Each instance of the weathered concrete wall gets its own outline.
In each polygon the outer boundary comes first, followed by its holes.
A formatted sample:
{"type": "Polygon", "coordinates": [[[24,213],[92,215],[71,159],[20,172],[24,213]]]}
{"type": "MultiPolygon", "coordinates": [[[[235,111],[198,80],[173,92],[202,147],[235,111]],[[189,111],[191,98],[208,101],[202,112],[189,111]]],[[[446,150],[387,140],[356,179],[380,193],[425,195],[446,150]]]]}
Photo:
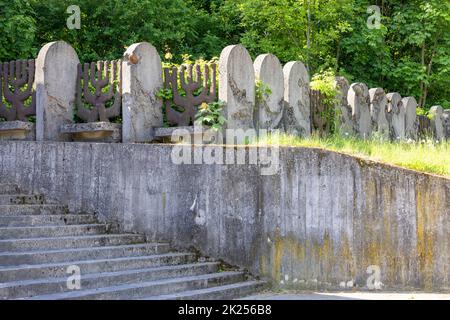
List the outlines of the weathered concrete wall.
{"type": "Polygon", "coordinates": [[[336,287],[353,282],[362,287],[366,286],[368,265],[378,265],[381,269],[381,282],[388,288],[418,287],[424,289],[437,289],[448,288],[450,180],[443,178],[361,160],[336,153],[304,148],[280,148],[280,172],[272,176],[261,176],[258,165],[174,165],[170,159],[172,145],[66,143],[58,142],[0,142],[0,167],[1,181],[14,182],[31,191],[46,193],[68,204],[71,210],[95,212],[108,221],[117,223],[123,230],[144,233],[151,239],[171,241],[175,246],[194,246],[206,254],[246,268],[255,273],[272,279],[275,285],[302,287],[336,287]]]}

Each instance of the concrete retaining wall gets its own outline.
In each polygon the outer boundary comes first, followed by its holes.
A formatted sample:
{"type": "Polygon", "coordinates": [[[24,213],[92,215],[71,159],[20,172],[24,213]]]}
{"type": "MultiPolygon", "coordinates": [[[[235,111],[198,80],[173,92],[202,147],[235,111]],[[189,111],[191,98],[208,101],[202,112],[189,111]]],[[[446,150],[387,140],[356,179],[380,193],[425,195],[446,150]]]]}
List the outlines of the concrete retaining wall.
{"type": "MultiPolygon", "coordinates": [[[[121,230],[145,233],[150,239],[170,241],[174,246],[187,247],[194,246],[203,253],[249,269],[253,273],[271,279],[276,286],[291,287],[338,287],[356,285],[366,288],[368,279],[373,284],[366,269],[371,265],[380,266],[380,280],[386,288],[401,288],[444,289],[448,287],[450,180],[444,178],[365,161],[336,153],[306,148],[280,148],[280,172],[272,176],[261,176],[258,165],[176,165],[171,162],[172,145],[67,143],[59,142],[0,142],[0,180],[19,184],[26,190],[45,193],[68,205],[72,211],[95,212],[109,222],[116,223],[121,230]]],[[[376,272],[376,267],[371,267],[370,273],[376,272]]]]}

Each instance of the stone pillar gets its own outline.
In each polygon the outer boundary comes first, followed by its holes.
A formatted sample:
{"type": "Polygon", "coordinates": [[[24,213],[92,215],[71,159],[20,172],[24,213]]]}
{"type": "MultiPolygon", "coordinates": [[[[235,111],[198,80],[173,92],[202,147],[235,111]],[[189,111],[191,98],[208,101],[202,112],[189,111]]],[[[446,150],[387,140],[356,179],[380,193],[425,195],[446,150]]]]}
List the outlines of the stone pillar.
{"type": "Polygon", "coordinates": [[[372,123],[370,111],[369,107],[370,101],[369,92],[367,86],[363,83],[354,83],[350,87],[347,95],[348,103],[352,109],[352,116],[357,134],[361,138],[366,139],[371,136],[372,128],[372,123]]]}
{"type": "Polygon", "coordinates": [[[270,94],[267,93],[260,97],[256,97],[256,106],[254,116],[254,123],[256,128],[261,129],[275,129],[280,123],[283,115],[284,103],[284,83],[282,67],[277,57],[272,54],[264,54],[259,56],[255,59],[254,66],[255,77],[256,81],[261,81],[262,86],[266,87],[270,90],[270,94]]]}
{"type": "Polygon", "coordinates": [[[387,93],[388,107],[388,119],[390,124],[391,138],[394,140],[403,140],[405,137],[405,109],[403,106],[401,95],[397,93],[387,93]]]}
{"type": "Polygon", "coordinates": [[[292,134],[299,135],[305,137],[309,137],[311,133],[311,125],[310,96],[309,75],[307,70],[303,63],[299,61],[291,61],[286,64],[283,69],[284,79],[284,99],[286,104],[283,119],[283,124],[286,132],[292,134]]]}
{"type": "Polygon", "coordinates": [[[389,124],[386,116],[387,108],[387,100],[385,92],[382,88],[373,88],[369,90],[370,102],[370,110],[372,121],[372,127],[373,131],[378,133],[383,139],[389,139],[389,124]]]}
{"type": "Polygon", "coordinates": [[[60,133],[61,125],[73,122],[76,97],[77,71],[79,60],[75,51],[70,45],[63,41],[57,41],[46,44],[40,51],[36,60],[35,87],[36,85],[36,140],[41,141],[64,141],[70,138],[60,133]]]}
{"type": "Polygon", "coordinates": [[[440,106],[433,106],[432,108],[431,106],[429,113],[431,117],[431,125],[435,140],[441,140],[445,139],[444,123],[443,122],[444,119],[443,114],[443,108],[440,106]]]}
{"type": "Polygon", "coordinates": [[[157,92],[163,87],[162,70],[161,60],[157,51],[152,45],[146,42],[131,44],[124,54],[122,64],[122,115],[123,119],[122,130],[122,141],[125,143],[144,142],[151,141],[154,136],[154,127],[162,127],[163,123],[162,106],[162,100],[156,96],[157,92]]]}
{"type": "Polygon", "coordinates": [[[219,100],[225,101],[225,106],[224,115],[227,121],[225,125],[227,129],[243,129],[245,130],[254,128],[253,119],[253,112],[255,104],[255,79],[252,60],[247,50],[241,45],[231,45],[224,48],[221,53],[219,60],[219,100]]]}
{"type": "Polygon", "coordinates": [[[405,112],[405,138],[415,140],[418,138],[418,125],[419,127],[417,116],[417,110],[416,110],[418,105],[416,99],[413,97],[406,97],[402,99],[402,106],[405,112]]]}

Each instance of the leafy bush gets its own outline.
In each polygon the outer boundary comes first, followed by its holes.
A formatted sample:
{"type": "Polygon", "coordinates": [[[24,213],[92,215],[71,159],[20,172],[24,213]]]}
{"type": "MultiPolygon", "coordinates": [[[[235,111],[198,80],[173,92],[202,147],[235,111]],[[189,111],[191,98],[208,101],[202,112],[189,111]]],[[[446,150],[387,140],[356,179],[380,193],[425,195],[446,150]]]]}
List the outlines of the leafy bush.
{"type": "Polygon", "coordinates": [[[272,94],[272,91],[268,85],[261,80],[260,79],[256,79],[255,84],[255,98],[257,102],[261,102],[264,98],[266,98],[272,94]]]}
{"type": "Polygon", "coordinates": [[[224,101],[216,101],[218,102],[208,103],[210,104],[204,103],[200,106],[195,118],[196,118],[196,123],[201,125],[206,126],[214,130],[221,130],[226,120],[223,116],[223,112],[222,110],[224,105],[224,101]]]}

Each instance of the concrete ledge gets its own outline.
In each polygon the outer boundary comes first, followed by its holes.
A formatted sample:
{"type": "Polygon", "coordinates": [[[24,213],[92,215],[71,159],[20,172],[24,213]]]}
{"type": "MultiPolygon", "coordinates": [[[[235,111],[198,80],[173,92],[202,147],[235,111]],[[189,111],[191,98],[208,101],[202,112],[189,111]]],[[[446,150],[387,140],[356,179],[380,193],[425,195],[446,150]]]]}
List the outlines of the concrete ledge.
{"type": "Polygon", "coordinates": [[[4,122],[0,122],[0,140],[20,140],[31,141],[35,140],[35,124],[30,122],[18,121],[6,121],[4,122]]]}
{"type": "Polygon", "coordinates": [[[71,134],[74,141],[99,142],[121,142],[121,130],[122,126],[121,124],[106,122],[94,122],[92,123],[86,123],[66,124],[61,126],[61,133],[66,134],[71,134]]]}

